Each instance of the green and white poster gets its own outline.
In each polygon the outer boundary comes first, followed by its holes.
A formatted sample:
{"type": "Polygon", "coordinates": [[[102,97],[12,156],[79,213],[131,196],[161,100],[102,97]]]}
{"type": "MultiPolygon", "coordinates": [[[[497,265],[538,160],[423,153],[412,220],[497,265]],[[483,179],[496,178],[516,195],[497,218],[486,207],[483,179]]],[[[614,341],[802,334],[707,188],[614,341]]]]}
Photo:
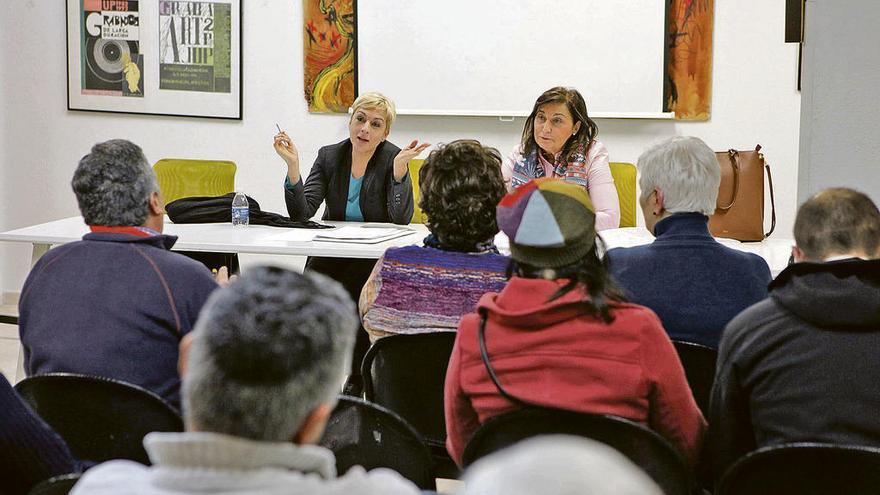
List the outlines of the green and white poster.
{"type": "Polygon", "coordinates": [[[231,89],[231,39],[232,31],[231,8],[230,3],[161,0],[159,4],[159,88],[165,90],[196,91],[214,93],[229,93],[231,89]]]}

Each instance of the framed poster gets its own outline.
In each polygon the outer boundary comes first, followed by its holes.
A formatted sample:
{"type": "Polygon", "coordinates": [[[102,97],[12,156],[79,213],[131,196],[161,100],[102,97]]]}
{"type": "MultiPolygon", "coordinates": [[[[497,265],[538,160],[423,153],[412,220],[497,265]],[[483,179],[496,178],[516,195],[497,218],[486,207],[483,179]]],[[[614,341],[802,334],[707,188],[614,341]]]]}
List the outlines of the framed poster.
{"type": "Polygon", "coordinates": [[[184,1],[176,0],[67,0],[67,43],[68,109],[75,110],[236,119],[242,119],[241,0],[184,1]]]}

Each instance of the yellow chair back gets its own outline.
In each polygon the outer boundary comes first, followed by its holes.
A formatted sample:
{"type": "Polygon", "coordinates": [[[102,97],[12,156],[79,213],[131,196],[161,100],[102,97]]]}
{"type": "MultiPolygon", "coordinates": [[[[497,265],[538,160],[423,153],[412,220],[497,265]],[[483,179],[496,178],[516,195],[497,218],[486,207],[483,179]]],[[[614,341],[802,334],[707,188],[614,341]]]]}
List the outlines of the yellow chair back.
{"type": "Polygon", "coordinates": [[[408,162],[408,167],[413,189],[414,210],[411,223],[418,223],[422,224],[426,223],[426,216],[419,206],[420,193],[419,176],[419,172],[421,167],[424,162],[424,159],[413,159],[408,162]]]}
{"type": "Polygon", "coordinates": [[[624,162],[610,162],[610,168],[618,195],[620,210],[620,227],[636,227],[636,214],[637,210],[636,203],[636,183],[637,169],[633,164],[624,162]]]}
{"type": "Polygon", "coordinates": [[[153,167],[157,175],[160,188],[166,204],[181,198],[195,196],[220,196],[234,191],[234,180],[237,167],[234,162],[222,160],[168,159],[161,159],[153,167]]]}

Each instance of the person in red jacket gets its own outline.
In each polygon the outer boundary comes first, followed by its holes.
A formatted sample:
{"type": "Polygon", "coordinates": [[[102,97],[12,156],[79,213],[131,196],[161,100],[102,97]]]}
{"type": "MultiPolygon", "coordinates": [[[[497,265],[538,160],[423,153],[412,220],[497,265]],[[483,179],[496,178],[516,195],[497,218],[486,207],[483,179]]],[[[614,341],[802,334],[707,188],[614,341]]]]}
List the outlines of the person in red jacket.
{"type": "Polygon", "coordinates": [[[693,466],[699,452],[706,423],[695,402],[680,361],[658,317],[649,308],[625,302],[610,281],[598,255],[592,203],[584,189],[556,179],[545,178],[533,180],[504,197],[496,209],[499,227],[510,239],[513,275],[501,293],[487,293],[478,301],[477,312],[463,316],[446,374],[445,393],[447,448],[452,458],[460,464],[465,446],[479,426],[489,418],[523,407],[516,400],[529,404],[599,414],[611,414],[644,423],[670,441],[693,466]],[[480,351],[479,328],[485,318],[484,339],[490,364],[503,390],[514,399],[507,398],[491,379],[480,351]]]}

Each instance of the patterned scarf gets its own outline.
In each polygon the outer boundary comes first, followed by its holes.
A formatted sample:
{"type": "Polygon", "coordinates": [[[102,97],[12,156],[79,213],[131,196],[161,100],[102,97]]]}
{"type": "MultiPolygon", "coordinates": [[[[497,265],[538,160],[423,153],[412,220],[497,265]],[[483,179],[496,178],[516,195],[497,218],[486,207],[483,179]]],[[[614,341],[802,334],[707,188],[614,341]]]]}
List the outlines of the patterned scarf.
{"type": "MultiPolygon", "coordinates": [[[[561,178],[568,182],[574,183],[588,189],[588,170],[589,164],[586,163],[586,147],[581,144],[576,147],[568,162],[563,159],[561,153],[557,156],[554,166],[552,177],[561,178]]],[[[545,176],[544,168],[538,157],[538,146],[528,155],[522,155],[514,164],[511,180],[512,187],[516,188],[533,179],[545,176]]]]}

